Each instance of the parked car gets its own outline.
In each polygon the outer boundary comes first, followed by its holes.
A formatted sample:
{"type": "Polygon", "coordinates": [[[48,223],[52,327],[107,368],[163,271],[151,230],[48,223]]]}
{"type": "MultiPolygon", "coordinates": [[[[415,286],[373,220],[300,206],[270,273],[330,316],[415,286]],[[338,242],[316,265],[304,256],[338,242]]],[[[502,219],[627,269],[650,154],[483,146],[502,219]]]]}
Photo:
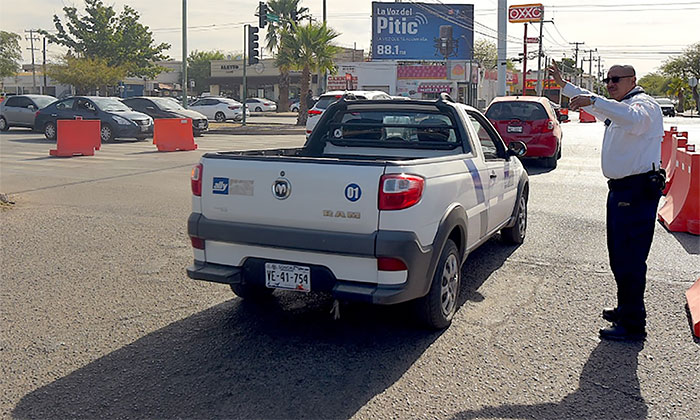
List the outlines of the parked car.
{"type": "MultiPolygon", "coordinates": [[[[214,120],[218,122],[224,122],[228,120],[240,121],[243,117],[243,104],[233,99],[220,97],[206,97],[198,100],[189,107],[190,110],[196,111],[204,115],[210,120],[214,120]]],[[[250,116],[250,110],[246,109],[246,116],[250,116]]]]}
{"type": "Polygon", "coordinates": [[[134,110],[149,115],[152,119],[169,118],[192,118],[193,132],[194,136],[199,136],[208,130],[208,120],[206,116],[199,112],[187,109],[181,106],[175,99],[166,97],[130,97],[121,101],[134,110]]]}
{"type": "Polygon", "coordinates": [[[289,109],[292,112],[298,112],[300,107],[300,99],[296,99],[290,104],[289,109]]]}
{"type": "Polygon", "coordinates": [[[675,106],[674,102],[671,100],[667,98],[655,98],[656,101],[659,105],[661,107],[662,113],[665,116],[669,116],[674,117],[676,113],[675,106]]]}
{"type": "Polygon", "coordinates": [[[118,98],[87,96],[76,96],[57,101],[37,112],[34,127],[36,131],[43,131],[46,138],[51,140],[56,139],[57,131],[57,121],[63,119],[74,119],[78,117],[88,120],[101,120],[101,142],[107,142],[119,138],[132,138],[143,139],[153,135],[153,121],[151,117],[143,113],[134,111],[124,104],[118,98]]]}
{"type": "Polygon", "coordinates": [[[38,110],[49,105],[57,100],[55,97],[46,95],[15,95],[8,96],[6,100],[0,102],[0,131],[7,131],[11,127],[23,127],[34,128],[35,115],[38,110]]]}
{"type": "Polygon", "coordinates": [[[392,97],[383,91],[330,91],[321,95],[312,108],[309,109],[306,125],[306,137],[309,137],[324,111],[329,105],[337,101],[345,95],[347,95],[359,100],[365,99],[370,100],[388,100],[392,97]]]}
{"type": "Polygon", "coordinates": [[[268,99],[262,98],[246,98],[246,105],[248,109],[256,112],[277,111],[277,104],[273,101],[268,99]]]}
{"type": "Polygon", "coordinates": [[[558,160],[561,156],[561,149],[562,131],[559,123],[565,119],[563,115],[558,117],[549,100],[545,97],[523,96],[506,96],[494,99],[487,108],[486,115],[500,134],[506,144],[515,141],[523,141],[527,146],[527,153],[524,157],[533,157],[543,159],[546,166],[556,168],[558,160]]]}

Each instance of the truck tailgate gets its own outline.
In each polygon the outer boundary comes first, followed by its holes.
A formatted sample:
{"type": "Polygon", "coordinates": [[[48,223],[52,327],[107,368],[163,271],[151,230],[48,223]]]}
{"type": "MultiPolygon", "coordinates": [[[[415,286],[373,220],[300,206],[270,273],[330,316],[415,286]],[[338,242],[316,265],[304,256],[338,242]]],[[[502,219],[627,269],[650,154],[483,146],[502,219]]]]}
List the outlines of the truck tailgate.
{"type": "Polygon", "coordinates": [[[206,217],[215,220],[340,232],[371,233],[378,229],[378,196],[379,180],[384,171],[384,163],[371,164],[336,161],[324,162],[320,161],[308,162],[292,160],[254,159],[215,159],[203,157],[202,214],[206,217]]]}

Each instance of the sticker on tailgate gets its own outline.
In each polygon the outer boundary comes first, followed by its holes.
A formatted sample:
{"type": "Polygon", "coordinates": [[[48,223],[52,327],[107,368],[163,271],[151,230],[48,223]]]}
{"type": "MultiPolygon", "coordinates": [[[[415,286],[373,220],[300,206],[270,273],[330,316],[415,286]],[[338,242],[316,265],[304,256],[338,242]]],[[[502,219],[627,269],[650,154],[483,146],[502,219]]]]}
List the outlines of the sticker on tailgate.
{"type": "Polygon", "coordinates": [[[229,178],[215,177],[214,176],[213,181],[212,190],[213,194],[219,194],[228,195],[229,191],[229,178]]]}

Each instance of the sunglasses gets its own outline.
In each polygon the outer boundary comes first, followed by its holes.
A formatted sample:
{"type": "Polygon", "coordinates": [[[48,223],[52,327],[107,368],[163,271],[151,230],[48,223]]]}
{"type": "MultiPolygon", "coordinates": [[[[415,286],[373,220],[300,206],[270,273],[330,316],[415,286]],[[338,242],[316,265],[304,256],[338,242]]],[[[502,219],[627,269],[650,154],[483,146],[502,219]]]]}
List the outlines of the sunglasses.
{"type": "Polygon", "coordinates": [[[612,81],[614,83],[618,83],[622,78],[626,78],[633,77],[635,76],[627,75],[629,76],[618,76],[608,77],[603,79],[603,82],[607,84],[608,83],[612,81]]]}

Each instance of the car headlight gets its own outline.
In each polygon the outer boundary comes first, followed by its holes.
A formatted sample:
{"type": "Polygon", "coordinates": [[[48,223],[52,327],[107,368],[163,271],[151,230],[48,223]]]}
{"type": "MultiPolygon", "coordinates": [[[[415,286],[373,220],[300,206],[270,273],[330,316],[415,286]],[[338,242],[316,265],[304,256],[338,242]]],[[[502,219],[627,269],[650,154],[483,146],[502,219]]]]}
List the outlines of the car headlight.
{"type": "Polygon", "coordinates": [[[131,125],[131,121],[129,121],[129,120],[119,116],[113,116],[113,118],[118,124],[123,125],[131,125]]]}

